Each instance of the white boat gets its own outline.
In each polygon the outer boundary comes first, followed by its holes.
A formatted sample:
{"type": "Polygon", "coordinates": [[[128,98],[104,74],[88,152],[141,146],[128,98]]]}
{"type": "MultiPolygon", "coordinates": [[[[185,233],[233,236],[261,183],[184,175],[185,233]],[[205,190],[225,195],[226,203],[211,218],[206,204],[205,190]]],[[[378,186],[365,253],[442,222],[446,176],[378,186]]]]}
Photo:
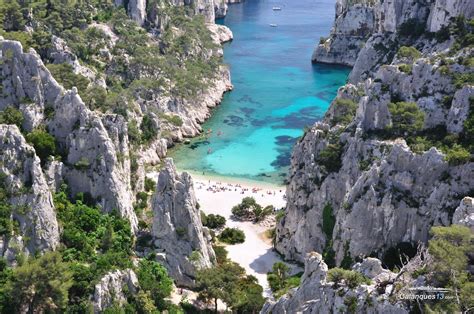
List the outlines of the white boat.
{"type": "Polygon", "coordinates": [[[272,8],[274,11],[278,11],[282,10],[282,8],[278,6],[276,6],[272,8]]]}
{"type": "Polygon", "coordinates": [[[277,27],[277,24],[270,24],[271,27],[277,27]]]}

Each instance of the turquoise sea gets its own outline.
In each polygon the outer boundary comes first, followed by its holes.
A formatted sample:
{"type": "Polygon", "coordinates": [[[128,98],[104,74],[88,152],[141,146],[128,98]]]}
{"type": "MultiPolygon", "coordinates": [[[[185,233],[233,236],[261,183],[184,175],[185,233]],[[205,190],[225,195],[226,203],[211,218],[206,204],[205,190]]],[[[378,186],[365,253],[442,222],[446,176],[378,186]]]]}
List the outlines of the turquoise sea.
{"type": "Polygon", "coordinates": [[[312,65],[310,60],[313,49],[320,37],[328,35],[333,22],[335,0],[246,0],[242,3],[230,5],[227,17],[216,22],[226,25],[233,31],[234,40],[224,47],[224,60],[230,67],[234,90],[226,94],[221,105],[213,111],[213,115],[203,126],[204,130],[213,130],[209,136],[194,139],[188,144],[181,144],[170,152],[179,169],[214,175],[238,177],[280,184],[284,182],[288,169],[292,147],[297,139],[303,134],[304,127],[312,124],[323,116],[339,87],[344,84],[349,72],[348,68],[329,65],[312,65]],[[273,11],[274,6],[280,6],[282,11],[273,11]],[[270,24],[278,24],[272,28],[270,24]]]}

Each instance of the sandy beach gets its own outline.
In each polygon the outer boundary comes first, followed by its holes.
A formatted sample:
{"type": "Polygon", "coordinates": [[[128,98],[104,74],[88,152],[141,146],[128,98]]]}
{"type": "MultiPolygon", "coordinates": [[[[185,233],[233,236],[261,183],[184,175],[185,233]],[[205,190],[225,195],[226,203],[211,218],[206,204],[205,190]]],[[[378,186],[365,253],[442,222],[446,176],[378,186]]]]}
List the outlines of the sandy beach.
{"type": "Polygon", "coordinates": [[[194,181],[195,191],[197,199],[200,205],[200,209],[207,214],[218,214],[226,218],[228,227],[233,227],[241,229],[245,234],[246,238],[245,243],[225,246],[229,253],[228,258],[244,267],[247,273],[255,276],[263,287],[265,297],[271,297],[271,292],[266,277],[267,272],[270,271],[275,262],[281,261],[280,256],[273,251],[270,241],[265,241],[262,235],[267,229],[255,223],[238,221],[231,219],[231,211],[232,207],[240,203],[243,198],[249,196],[254,197],[259,204],[263,206],[272,205],[278,209],[283,208],[286,203],[284,198],[285,192],[285,187],[271,186],[267,184],[260,184],[256,182],[244,181],[237,183],[238,181],[232,180],[232,182],[216,181],[192,174],[194,181]]]}

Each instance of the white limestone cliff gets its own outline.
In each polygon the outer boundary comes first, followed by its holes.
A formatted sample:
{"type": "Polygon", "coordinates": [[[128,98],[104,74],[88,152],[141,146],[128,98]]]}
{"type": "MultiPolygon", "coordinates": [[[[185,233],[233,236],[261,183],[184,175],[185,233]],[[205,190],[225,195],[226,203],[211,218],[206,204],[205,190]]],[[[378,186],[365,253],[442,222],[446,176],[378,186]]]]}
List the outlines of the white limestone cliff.
{"type": "Polygon", "coordinates": [[[18,230],[13,230],[13,233],[4,234],[0,239],[0,253],[10,264],[14,264],[18,253],[23,253],[29,256],[58,248],[59,242],[59,228],[53,203],[53,199],[40,164],[40,159],[36,156],[34,148],[27,143],[17,126],[0,124],[0,186],[6,194],[6,198],[12,209],[9,219],[18,223],[18,230]]]}
{"type": "Polygon", "coordinates": [[[152,201],[153,215],[153,236],[158,260],[167,268],[168,272],[178,286],[194,287],[196,270],[211,267],[215,262],[215,255],[211,245],[209,231],[202,224],[196,200],[191,176],[187,173],[178,174],[172,160],[167,158],[158,178],[157,187],[152,201]]]}

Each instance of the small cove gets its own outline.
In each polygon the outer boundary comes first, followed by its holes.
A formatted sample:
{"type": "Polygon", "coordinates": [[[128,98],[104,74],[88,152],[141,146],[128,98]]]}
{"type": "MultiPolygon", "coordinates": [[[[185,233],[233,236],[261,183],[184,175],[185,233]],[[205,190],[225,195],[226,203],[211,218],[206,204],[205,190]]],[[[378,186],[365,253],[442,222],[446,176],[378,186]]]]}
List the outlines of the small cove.
{"type": "Polygon", "coordinates": [[[334,0],[294,0],[246,0],[244,3],[230,5],[227,17],[217,22],[229,27],[234,32],[234,41],[224,46],[224,60],[230,67],[234,91],[225,94],[221,105],[214,111],[212,116],[203,126],[203,130],[212,130],[211,136],[192,139],[190,143],[178,145],[170,154],[179,169],[210,175],[256,180],[276,184],[283,184],[290,162],[291,151],[295,142],[303,133],[304,128],[321,119],[340,86],[344,84],[349,72],[348,68],[331,65],[313,65],[310,61],[312,50],[321,36],[327,36],[334,20],[334,0]],[[271,10],[275,6],[281,6],[281,11],[271,10]],[[272,28],[270,24],[278,24],[272,28]]]}

